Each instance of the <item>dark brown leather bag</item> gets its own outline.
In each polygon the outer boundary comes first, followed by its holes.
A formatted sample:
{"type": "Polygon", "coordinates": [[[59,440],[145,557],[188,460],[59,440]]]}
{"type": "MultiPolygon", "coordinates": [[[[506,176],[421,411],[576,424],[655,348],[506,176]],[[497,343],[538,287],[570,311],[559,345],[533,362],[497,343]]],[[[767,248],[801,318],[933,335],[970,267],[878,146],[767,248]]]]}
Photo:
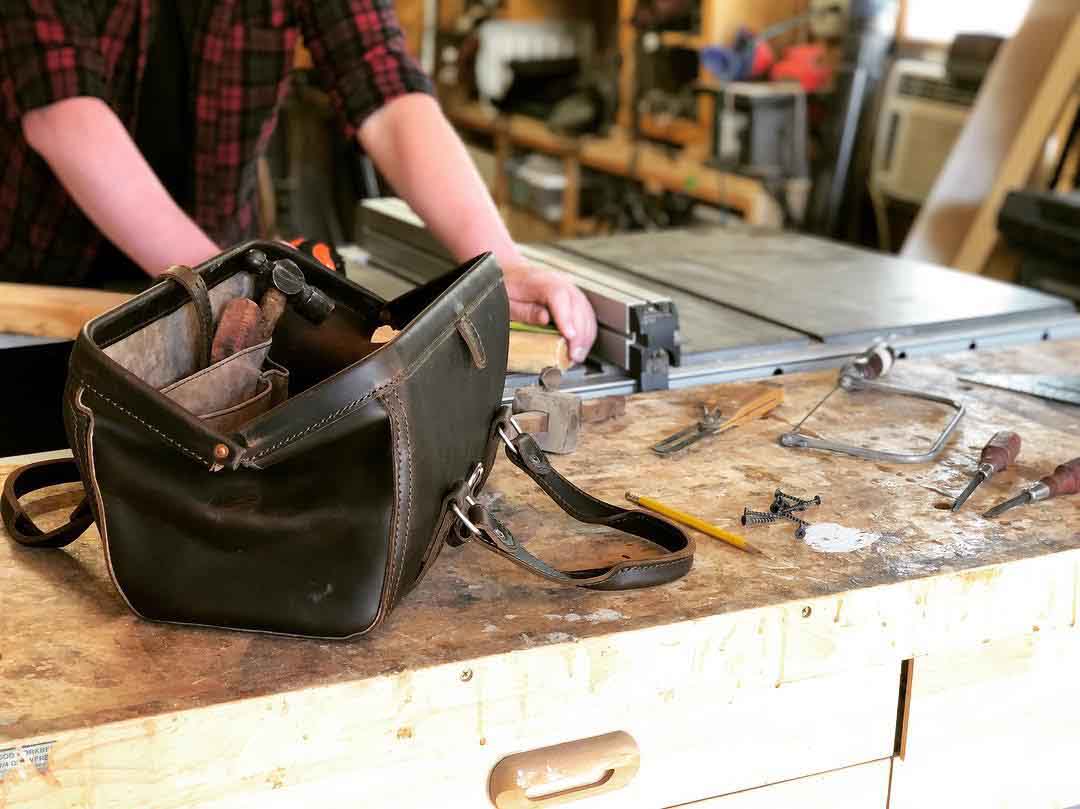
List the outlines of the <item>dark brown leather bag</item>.
{"type": "Polygon", "coordinates": [[[75,459],[31,464],[8,477],[2,512],[10,536],[25,546],[62,548],[96,521],[112,579],[130,609],[149,620],[341,639],[374,629],[430,568],[442,546],[472,540],[548,580],[598,590],[620,590],[671,582],[691,569],[693,547],[681,529],[652,515],[604,504],[574,487],[554,470],[531,436],[516,431],[502,402],[508,344],[508,301],[500,270],[491,256],[481,256],[446,276],[388,303],[282,244],[252,243],[232,249],[194,271],[176,275],[85,325],[73,350],[66,389],[66,428],[75,459]],[[663,556],[594,570],[559,571],[534,558],[477,498],[502,443],[507,457],[575,518],[628,532],[661,546],[663,556]],[[269,343],[204,368],[212,325],[230,298],[252,294],[251,255],[256,248],[272,259],[289,258],[302,268],[307,282],[335,301],[334,313],[317,326],[288,309],[269,343]],[[64,526],[44,533],[27,516],[18,499],[37,488],[81,479],[88,497],[64,526]],[[388,323],[402,332],[385,346],[367,341],[375,327],[388,323]],[[238,405],[220,399],[237,380],[250,386],[238,405]]]}

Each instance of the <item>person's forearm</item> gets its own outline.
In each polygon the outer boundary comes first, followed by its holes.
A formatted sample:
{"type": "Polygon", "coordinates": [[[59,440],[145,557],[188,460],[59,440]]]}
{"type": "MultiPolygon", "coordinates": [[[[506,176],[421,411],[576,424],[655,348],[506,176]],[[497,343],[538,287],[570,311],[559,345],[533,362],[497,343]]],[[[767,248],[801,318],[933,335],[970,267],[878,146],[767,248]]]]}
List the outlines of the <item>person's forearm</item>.
{"type": "Polygon", "coordinates": [[[409,94],[395,99],[370,117],[360,129],[359,138],[364,149],[400,196],[404,198],[457,260],[463,261],[490,250],[505,269],[523,264],[520,253],[510,236],[484,183],[464,146],[432,97],[421,94],[409,94]]]}
{"type": "Polygon", "coordinates": [[[73,199],[102,233],[150,275],[156,275],[172,264],[197,264],[217,253],[219,248],[175,203],[145,160],[122,123],[105,103],[95,98],[81,97],[65,100],[27,113],[22,120],[23,131],[28,143],[48,164],[73,199]]]}

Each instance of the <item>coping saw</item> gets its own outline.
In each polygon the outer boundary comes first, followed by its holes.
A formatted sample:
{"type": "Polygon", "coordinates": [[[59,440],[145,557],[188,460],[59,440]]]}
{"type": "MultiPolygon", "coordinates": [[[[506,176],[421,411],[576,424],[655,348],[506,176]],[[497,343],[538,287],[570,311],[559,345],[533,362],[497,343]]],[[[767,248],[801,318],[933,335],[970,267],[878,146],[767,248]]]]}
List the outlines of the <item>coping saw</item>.
{"type": "Polygon", "coordinates": [[[889,372],[895,361],[895,350],[881,341],[855,357],[843,366],[835,386],[792,430],[781,435],[780,444],[785,447],[815,449],[841,453],[864,459],[890,463],[918,464],[933,461],[944,447],[965,413],[965,405],[957,400],[905,387],[885,384],[877,381],[889,372]],[[840,388],[852,393],[865,390],[947,405],[955,411],[951,419],[930,449],[924,452],[893,452],[877,450],[808,436],[799,432],[802,425],[840,388]]]}

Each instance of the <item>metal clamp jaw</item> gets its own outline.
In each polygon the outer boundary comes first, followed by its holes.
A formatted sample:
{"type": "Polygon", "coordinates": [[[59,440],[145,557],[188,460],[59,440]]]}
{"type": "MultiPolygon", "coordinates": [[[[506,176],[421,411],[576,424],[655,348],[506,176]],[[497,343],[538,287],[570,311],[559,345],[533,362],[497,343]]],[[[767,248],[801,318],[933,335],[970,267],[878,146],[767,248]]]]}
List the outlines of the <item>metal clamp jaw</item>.
{"type": "Polygon", "coordinates": [[[796,430],[780,435],[780,445],[791,448],[816,449],[844,454],[863,459],[887,463],[912,464],[928,463],[934,460],[944,448],[966,411],[966,405],[961,401],[916,389],[879,382],[876,378],[885,374],[892,366],[893,350],[884,344],[878,344],[843,367],[836,386],[848,392],[869,391],[914,399],[948,406],[954,411],[952,417],[932,446],[924,452],[894,452],[877,450],[804,435],[796,430]]]}

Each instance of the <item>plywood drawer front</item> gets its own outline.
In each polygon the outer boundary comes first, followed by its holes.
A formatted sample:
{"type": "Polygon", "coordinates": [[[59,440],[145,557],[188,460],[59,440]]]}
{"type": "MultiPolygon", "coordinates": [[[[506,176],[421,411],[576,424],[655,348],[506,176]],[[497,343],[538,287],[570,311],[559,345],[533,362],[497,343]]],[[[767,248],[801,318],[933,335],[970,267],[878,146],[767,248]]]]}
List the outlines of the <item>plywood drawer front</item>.
{"type": "Polygon", "coordinates": [[[22,742],[52,741],[47,774],[28,766],[0,780],[0,802],[31,809],[86,805],[82,796],[94,794],[93,809],[153,805],[157,809],[305,805],[323,801],[338,805],[481,809],[489,806],[489,779],[495,765],[508,756],[625,730],[640,752],[640,768],[623,788],[567,804],[588,809],[656,808],[699,800],[888,757],[894,745],[899,663],[794,681],[730,679],[714,662],[728,661],[732,672],[742,671],[731,652],[710,658],[690,655],[681,670],[660,645],[631,659],[573,644],[479,661],[470,669],[450,665],[325,689],[314,689],[52,735],[22,742]]]}
{"type": "Polygon", "coordinates": [[[922,809],[929,806],[969,806],[1034,809],[1080,805],[1080,631],[1075,629],[1039,633],[984,645],[967,652],[920,657],[914,660],[903,756],[894,763],[890,809],[922,809]]]}
{"type": "Polygon", "coordinates": [[[668,806],[757,787],[888,757],[894,747],[899,678],[898,665],[873,667],[738,694],[702,691],[677,698],[673,703],[648,705],[627,720],[628,729],[641,747],[641,771],[627,791],[645,806],[668,806]]]}
{"type": "MultiPolygon", "coordinates": [[[[634,738],[641,755],[637,775],[618,792],[583,798],[575,804],[585,809],[624,809],[629,806],[660,807],[756,787],[890,756],[893,748],[900,668],[887,666],[737,693],[697,690],[638,697],[622,706],[571,705],[563,715],[566,727],[573,726],[574,718],[597,712],[634,738]]],[[[554,757],[550,769],[558,776],[562,770],[554,757]]],[[[604,768],[599,760],[595,768],[598,779],[604,768]]]]}
{"type": "Polygon", "coordinates": [[[891,760],[884,759],[877,761],[724,796],[671,808],[673,809],[885,809],[887,805],[891,760]]]}

